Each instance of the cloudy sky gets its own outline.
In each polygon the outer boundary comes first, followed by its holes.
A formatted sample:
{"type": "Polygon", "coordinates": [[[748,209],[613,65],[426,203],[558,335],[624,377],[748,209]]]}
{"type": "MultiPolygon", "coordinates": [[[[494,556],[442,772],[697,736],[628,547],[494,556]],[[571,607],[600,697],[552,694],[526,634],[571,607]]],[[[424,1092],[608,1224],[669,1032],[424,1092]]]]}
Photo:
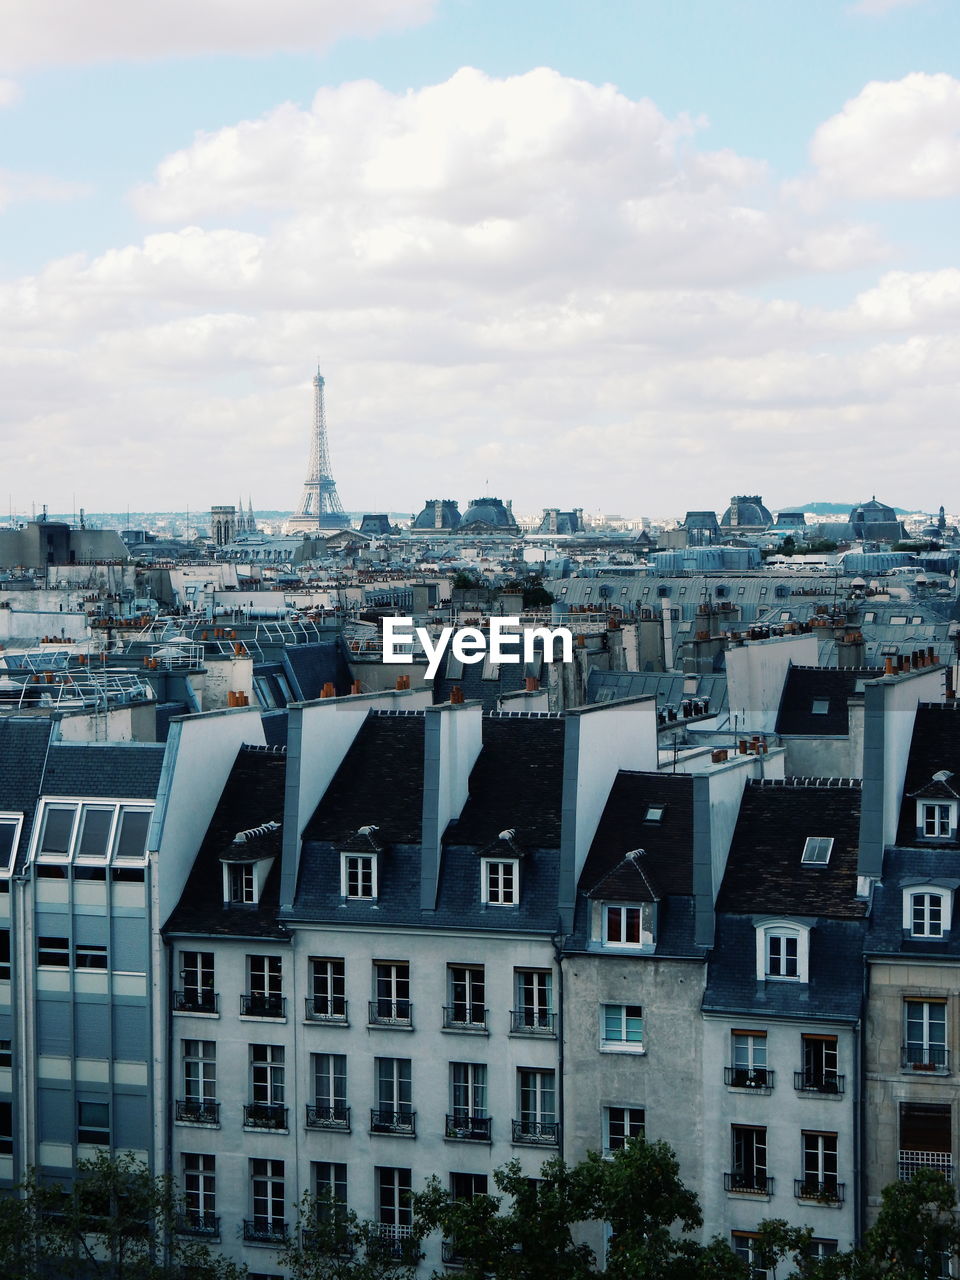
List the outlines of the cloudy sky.
{"type": "Polygon", "coordinates": [[[251,494],[256,508],[294,507],[307,471],[314,371],[324,372],[334,476],[348,510],[417,510],[428,497],[510,496],[521,512],[552,504],[639,515],[724,507],[732,493],[762,493],[769,507],[876,496],[901,506],[960,510],[960,4],[953,0],[276,0],[0,0],[0,509],[200,509],[251,494]]]}

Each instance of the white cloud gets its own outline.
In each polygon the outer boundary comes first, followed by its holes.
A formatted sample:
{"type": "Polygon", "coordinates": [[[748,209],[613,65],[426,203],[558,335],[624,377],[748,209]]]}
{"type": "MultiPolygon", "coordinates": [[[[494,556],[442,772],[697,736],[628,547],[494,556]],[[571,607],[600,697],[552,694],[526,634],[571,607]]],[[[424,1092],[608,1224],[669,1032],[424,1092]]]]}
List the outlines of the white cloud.
{"type": "Polygon", "coordinates": [[[419,24],[430,19],[437,0],[269,0],[162,0],[83,0],[83,4],[61,0],[0,0],[0,65],[9,68],[81,64],[130,59],[139,60],[206,54],[260,55],[280,51],[321,51],[343,36],[369,36],[383,30],[419,24]]]}
{"type": "Polygon", "coordinates": [[[894,82],[872,82],[815,131],[810,150],[816,173],[813,186],[822,193],[862,199],[915,199],[942,198],[960,194],[960,81],[945,73],[931,74],[916,72],[894,82]]]}
{"type": "Polygon", "coordinates": [[[19,101],[22,95],[21,86],[14,80],[0,78],[0,108],[8,107],[19,101]]]}

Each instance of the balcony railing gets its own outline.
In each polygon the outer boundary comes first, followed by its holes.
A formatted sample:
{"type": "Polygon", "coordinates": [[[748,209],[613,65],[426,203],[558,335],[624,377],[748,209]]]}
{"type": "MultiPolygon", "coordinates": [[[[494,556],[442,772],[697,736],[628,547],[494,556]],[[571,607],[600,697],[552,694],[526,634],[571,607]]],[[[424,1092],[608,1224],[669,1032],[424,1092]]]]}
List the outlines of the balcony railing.
{"type": "Polygon", "coordinates": [[[213,1213],[206,1213],[190,1211],[186,1211],[178,1216],[176,1224],[176,1231],[182,1235],[201,1236],[211,1238],[220,1236],[220,1221],[219,1216],[213,1213]]]}
{"type": "Polygon", "coordinates": [[[370,1133],[391,1134],[398,1134],[408,1136],[415,1136],[415,1123],[416,1113],[409,1109],[394,1110],[390,1109],[372,1108],[370,1115],[370,1133]]]}
{"type": "Polygon", "coordinates": [[[838,1182],[834,1179],[819,1180],[809,1178],[795,1179],[795,1185],[794,1195],[798,1199],[826,1204],[842,1204],[844,1200],[845,1184],[838,1182]]]}
{"type": "Polygon", "coordinates": [[[341,1103],[331,1105],[306,1105],[306,1128],[337,1130],[350,1132],[350,1107],[341,1103]]]}
{"type": "Polygon", "coordinates": [[[244,1118],[243,1122],[245,1127],[263,1130],[284,1130],[288,1127],[287,1122],[288,1109],[284,1105],[263,1103],[252,1103],[244,1105],[244,1118]]]}
{"type": "Polygon", "coordinates": [[[421,1259],[420,1241],[414,1236],[412,1226],[396,1224],[380,1223],[378,1229],[382,1249],[391,1258],[413,1264],[421,1259]]]}
{"type": "Polygon", "coordinates": [[[282,1244],[286,1241],[288,1232],[288,1225],[285,1221],[274,1219],[255,1218],[243,1221],[243,1241],[251,1243],[268,1244],[273,1245],[282,1244]]]}
{"type": "Polygon", "coordinates": [[[214,990],[206,988],[185,988],[173,991],[173,1008],[175,1012],[217,1014],[219,1005],[219,996],[214,990]]]}
{"type": "Polygon", "coordinates": [[[556,1035],[556,1013],[532,1008],[523,1008],[518,1010],[512,1010],[510,1016],[510,1033],[551,1036],[556,1035]]]}
{"type": "Polygon", "coordinates": [[[412,1003],[407,999],[399,1000],[378,999],[369,1002],[369,1021],[370,1025],[393,1027],[412,1027],[412,1003]]]}
{"type": "Polygon", "coordinates": [[[898,1181],[909,1181],[919,1169],[931,1169],[941,1173],[951,1183],[954,1179],[953,1161],[951,1152],[907,1150],[899,1150],[898,1181]]]}
{"type": "Polygon", "coordinates": [[[747,1089],[759,1092],[768,1093],[772,1090],[774,1082],[774,1071],[766,1068],[756,1067],[751,1068],[734,1066],[724,1068],[724,1079],[727,1086],[737,1088],[747,1089]]]}
{"type": "Polygon", "coordinates": [[[805,1070],[794,1072],[794,1087],[797,1092],[807,1092],[832,1095],[842,1095],[845,1091],[845,1076],[834,1072],[812,1072],[805,1070]]]}
{"type": "Polygon", "coordinates": [[[759,1171],[735,1171],[724,1173],[724,1189],[729,1192],[747,1194],[771,1195],[773,1191],[774,1179],[766,1174],[759,1171]]]}
{"type": "Polygon", "coordinates": [[[487,1008],[478,1005],[462,1004],[443,1007],[443,1028],[449,1030],[474,1031],[482,1031],[487,1029],[487,1008]]]}
{"type": "Polygon", "coordinates": [[[905,1044],[902,1048],[902,1065],[904,1069],[916,1071],[939,1072],[943,1073],[949,1070],[949,1050],[943,1045],[905,1044]]]}
{"type": "Polygon", "coordinates": [[[348,1002],[344,997],[307,996],[305,1000],[305,1020],[329,1023],[339,1023],[346,1024],[348,1019],[348,1002]]]}
{"type": "Polygon", "coordinates": [[[175,1119],[179,1121],[201,1124],[215,1125],[219,1123],[220,1104],[216,1101],[196,1100],[177,1100],[175,1104],[175,1119]]]}
{"type": "Polygon", "coordinates": [[[240,995],[241,1006],[240,1011],[242,1016],[270,1018],[285,1018],[286,999],[282,995],[263,992],[255,992],[240,995]]]}
{"type": "Polygon", "coordinates": [[[559,1142],[559,1123],[555,1121],[551,1122],[522,1119],[513,1119],[512,1124],[512,1141],[515,1143],[546,1146],[551,1145],[556,1146],[559,1142]]]}
{"type": "Polygon", "coordinates": [[[460,1248],[455,1241],[447,1241],[445,1240],[441,1242],[441,1259],[443,1263],[447,1265],[460,1266],[464,1265],[465,1259],[463,1254],[460,1248]]]}
{"type": "Polygon", "coordinates": [[[460,1113],[446,1115],[445,1130],[445,1138],[487,1142],[491,1141],[491,1117],[474,1116],[460,1113]]]}

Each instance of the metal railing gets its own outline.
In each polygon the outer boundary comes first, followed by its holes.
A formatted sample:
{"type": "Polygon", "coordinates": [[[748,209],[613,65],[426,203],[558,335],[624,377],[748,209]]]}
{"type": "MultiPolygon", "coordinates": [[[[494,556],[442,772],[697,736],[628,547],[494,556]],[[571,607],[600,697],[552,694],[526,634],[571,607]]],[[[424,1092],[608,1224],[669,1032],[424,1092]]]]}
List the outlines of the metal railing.
{"type": "Polygon", "coordinates": [[[240,1009],[241,1015],[246,1016],[270,1018],[285,1018],[286,998],[278,994],[262,992],[241,994],[240,1001],[241,1005],[240,1009]]]}
{"type": "Polygon", "coordinates": [[[951,1152],[909,1150],[900,1150],[898,1162],[898,1181],[909,1181],[919,1169],[931,1169],[940,1173],[951,1183],[954,1179],[953,1159],[951,1152]]]}
{"type": "Polygon", "coordinates": [[[348,1015],[348,1002],[344,997],[332,996],[307,996],[305,1000],[305,1020],[329,1023],[346,1023],[348,1015]]]}
{"type": "Polygon", "coordinates": [[[178,1012],[201,1013],[217,1013],[219,1006],[219,996],[214,990],[205,988],[185,988],[173,991],[173,1011],[178,1012]]]}
{"type": "Polygon", "coordinates": [[[510,1033],[553,1036],[556,1034],[556,1013],[533,1008],[523,1008],[518,1010],[511,1010],[510,1019],[510,1033]]]}
{"type": "Polygon", "coordinates": [[[396,1000],[378,999],[369,1002],[369,1024],[379,1026],[385,1026],[408,1027],[412,1026],[412,1002],[406,999],[396,1000]]]}
{"type": "Polygon", "coordinates": [[[774,1084],[774,1071],[770,1069],[757,1067],[750,1068],[736,1067],[724,1067],[724,1081],[727,1086],[751,1090],[758,1092],[770,1092],[774,1084]]]}
{"type": "Polygon", "coordinates": [[[288,1233],[288,1224],[283,1220],[255,1218],[243,1221],[243,1238],[244,1242],[267,1244],[281,1244],[286,1241],[288,1233]]]}
{"type": "Polygon", "coordinates": [[[214,1125],[219,1124],[220,1105],[217,1101],[195,1100],[190,1099],[186,1100],[177,1100],[175,1104],[175,1117],[177,1121],[214,1125]]]}
{"type": "Polygon", "coordinates": [[[842,1095],[845,1091],[845,1076],[837,1073],[828,1071],[814,1072],[802,1070],[794,1073],[794,1089],[799,1092],[812,1092],[833,1095],[842,1095]]]}
{"type": "Polygon", "coordinates": [[[386,1133],[407,1135],[411,1136],[415,1135],[415,1124],[416,1112],[409,1109],[395,1110],[391,1109],[373,1108],[370,1114],[370,1133],[386,1133]]]}
{"type": "Polygon", "coordinates": [[[949,1049],[944,1045],[904,1044],[902,1048],[902,1066],[913,1071],[944,1072],[949,1071],[949,1049]]]}
{"type": "Polygon", "coordinates": [[[213,1213],[206,1213],[190,1211],[185,1211],[178,1216],[176,1223],[176,1229],[179,1234],[210,1237],[219,1237],[220,1231],[220,1221],[219,1216],[213,1213]]]}
{"type": "Polygon", "coordinates": [[[775,1179],[760,1171],[735,1171],[724,1173],[724,1189],[729,1192],[748,1194],[755,1194],[772,1195],[775,1179]]]}
{"type": "Polygon", "coordinates": [[[414,1235],[412,1226],[398,1224],[380,1223],[378,1229],[381,1246],[386,1253],[392,1258],[410,1263],[418,1262],[421,1255],[419,1239],[414,1235]]]}
{"type": "Polygon", "coordinates": [[[794,1188],[795,1197],[802,1200],[811,1201],[827,1204],[843,1204],[846,1185],[833,1179],[818,1180],[809,1178],[795,1179],[794,1188]]]}
{"type": "Polygon", "coordinates": [[[477,1005],[465,1004],[459,1005],[443,1006],[443,1028],[449,1030],[469,1030],[473,1031],[486,1030],[487,1024],[487,1008],[477,1005]]]}
{"type": "Polygon", "coordinates": [[[244,1127],[265,1130],[282,1130],[287,1128],[287,1107],[279,1104],[258,1103],[244,1104],[243,1121],[244,1127]]]}
{"type": "Polygon", "coordinates": [[[331,1105],[306,1105],[306,1118],[305,1123],[307,1128],[330,1129],[350,1132],[350,1107],[341,1103],[331,1105]]]}
{"type": "Polygon", "coordinates": [[[491,1140],[491,1117],[460,1114],[447,1114],[445,1120],[445,1138],[487,1142],[491,1140]]]}
{"type": "Polygon", "coordinates": [[[513,1119],[512,1124],[512,1139],[514,1143],[537,1145],[559,1145],[559,1122],[534,1121],[525,1119],[513,1119]]]}

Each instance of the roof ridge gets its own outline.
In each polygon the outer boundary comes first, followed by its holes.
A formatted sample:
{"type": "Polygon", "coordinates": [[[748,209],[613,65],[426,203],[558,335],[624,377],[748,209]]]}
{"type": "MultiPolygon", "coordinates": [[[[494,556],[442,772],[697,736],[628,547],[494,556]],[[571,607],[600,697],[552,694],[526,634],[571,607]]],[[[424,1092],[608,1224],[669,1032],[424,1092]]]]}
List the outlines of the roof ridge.
{"type": "Polygon", "coordinates": [[[793,776],[780,779],[749,779],[747,787],[755,787],[793,789],[805,788],[826,790],[843,788],[859,790],[863,787],[861,778],[815,777],[793,776]]]}

